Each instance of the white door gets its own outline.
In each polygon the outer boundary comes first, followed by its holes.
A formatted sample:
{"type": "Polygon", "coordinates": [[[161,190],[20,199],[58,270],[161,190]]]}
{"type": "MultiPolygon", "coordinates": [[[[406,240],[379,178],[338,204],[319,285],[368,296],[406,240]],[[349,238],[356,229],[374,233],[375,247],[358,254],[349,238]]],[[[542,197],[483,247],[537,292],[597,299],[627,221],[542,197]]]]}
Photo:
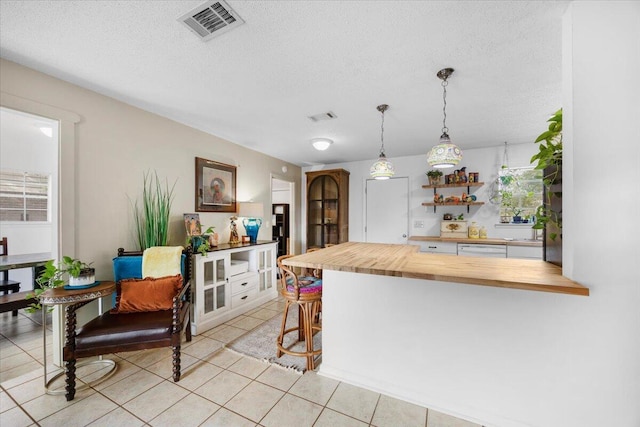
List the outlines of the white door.
{"type": "Polygon", "coordinates": [[[406,244],[408,236],[409,210],[409,190],[408,177],[402,177],[385,180],[370,179],[366,181],[366,213],[365,234],[367,242],[406,244]]]}

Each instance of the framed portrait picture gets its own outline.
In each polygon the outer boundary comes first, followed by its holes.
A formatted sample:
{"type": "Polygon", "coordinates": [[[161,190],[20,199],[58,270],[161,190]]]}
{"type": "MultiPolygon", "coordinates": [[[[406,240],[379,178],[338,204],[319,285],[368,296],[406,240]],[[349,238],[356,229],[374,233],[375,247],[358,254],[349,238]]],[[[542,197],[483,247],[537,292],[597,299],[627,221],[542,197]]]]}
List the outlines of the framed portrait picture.
{"type": "Polygon", "coordinates": [[[236,212],[236,167],[201,158],[195,157],[196,174],[195,178],[196,186],[196,199],[195,208],[196,212],[236,212]]]}

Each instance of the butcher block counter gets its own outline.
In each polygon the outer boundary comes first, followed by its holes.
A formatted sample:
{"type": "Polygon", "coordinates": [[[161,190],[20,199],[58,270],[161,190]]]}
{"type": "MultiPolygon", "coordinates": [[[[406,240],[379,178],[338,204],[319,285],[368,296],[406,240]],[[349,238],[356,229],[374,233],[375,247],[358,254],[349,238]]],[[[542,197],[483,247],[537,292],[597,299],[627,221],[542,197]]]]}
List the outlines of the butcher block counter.
{"type": "Polygon", "coordinates": [[[417,245],[406,245],[349,242],[290,258],[283,261],[285,265],[338,271],[430,280],[496,287],[588,296],[589,289],[563,276],[561,267],[539,260],[468,257],[460,257],[453,255],[420,253],[417,245]]]}

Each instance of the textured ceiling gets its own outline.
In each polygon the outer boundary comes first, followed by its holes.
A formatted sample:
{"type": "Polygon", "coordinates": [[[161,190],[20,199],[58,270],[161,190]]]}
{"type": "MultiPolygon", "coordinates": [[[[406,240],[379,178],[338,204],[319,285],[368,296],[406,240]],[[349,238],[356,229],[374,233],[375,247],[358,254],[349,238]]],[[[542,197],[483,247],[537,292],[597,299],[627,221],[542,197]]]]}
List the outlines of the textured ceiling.
{"type": "Polygon", "coordinates": [[[203,1],[0,1],[0,56],[267,154],[300,165],[321,164],[377,158],[380,145],[380,115],[375,106],[384,103],[391,105],[385,116],[385,149],[388,157],[424,154],[437,141],[442,129],[442,88],[435,72],[446,67],[456,68],[447,88],[447,122],[452,140],[463,149],[509,143],[531,143],[542,130],[545,120],[561,106],[561,20],[567,1],[227,1],[246,23],[205,43],[199,40],[176,19],[203,1]],[[311,138],[328,137],[336,141],[325,153],[312,149],[311,138]],[[333,110],[338,119],[313,123],[306,117],[333,110]]]}

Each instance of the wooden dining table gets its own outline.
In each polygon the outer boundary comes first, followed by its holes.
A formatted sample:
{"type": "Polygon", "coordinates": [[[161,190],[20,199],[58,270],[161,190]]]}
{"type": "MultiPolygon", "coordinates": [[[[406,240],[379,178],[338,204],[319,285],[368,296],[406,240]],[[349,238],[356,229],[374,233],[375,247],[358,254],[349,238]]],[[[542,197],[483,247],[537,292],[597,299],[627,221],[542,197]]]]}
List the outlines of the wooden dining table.
{"type": "Polygon", "coordinates": [[[0,271],[5,271],[26,268],[33,268],[33,286],[36,287],[36,280],[39,274],[40,269],[42,269],[47,262],[54,259],[53,253],[48,252],[42,253],[23,254],[15,255],[6,255],[0,256],[0,271]]]}

